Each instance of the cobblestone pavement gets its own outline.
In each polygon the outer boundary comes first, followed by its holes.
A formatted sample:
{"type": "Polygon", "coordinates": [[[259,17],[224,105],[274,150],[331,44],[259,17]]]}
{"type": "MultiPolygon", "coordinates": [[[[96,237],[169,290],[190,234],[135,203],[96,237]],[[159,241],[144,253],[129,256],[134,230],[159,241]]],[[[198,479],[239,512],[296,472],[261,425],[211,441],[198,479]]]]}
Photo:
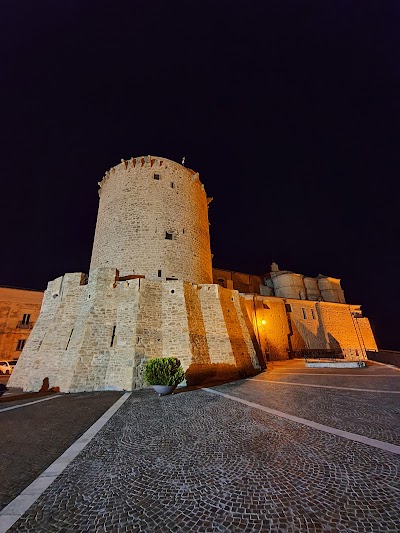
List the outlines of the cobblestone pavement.
{"type": "MultiPolygon", "coordinates": [[[[265,532],[400,532],[400,456],[310,428],[201,390],[186,392],[159,398],[150,389],[133,394],[83,451],[42,495],[30,509],[10,530],[21,532],[140,532],[265,532]]],[[[343,418],[346,408],[353,415],[355,431],[362,427],[357,423],[361,414],[370,426],[382,427],[381,436],[392,435],[394,428],[386,424],[383,414],[389,400],[392,412],[400,402],[399,395],[363,393],[349,395],[347,391],[323,390],[318,399],[314,389],[278,385],[241,381],[216,387],[235,396],[243,395],[250,401],[263,404],[273,396],[279,411],[292,412],[295,405],[308,405],[312,392],[314,402],[308,413],[315,421],[319,410],[325,412],[324,423],[332,426],[343,418]]],[[[316,384],[319,378],[314,375],[310,380],[316,384]]]]}
{"type": "Polygon", "coordinates": [[[304,383],[304,384],[315,383],[319,385],[357,388],[379,390],[400,391],[400,370],[394,369],[388,366],[384,366],[369,362],[367,368],[351,369],[328,369],[326,368],[306,369],[302,360],[294,360],[287,362],[278,362],[268,363],[268,370],[262,375],[263,379],[274,381],[304,383]]]}
{"type": "MultiPolygon", "coordinates": [[[[0,510],[16,496],[46,468],[89,427],[121,396],[120,392],[71,394],[5,412],[0,414],[1,451],[0,470],[0,510]]],[[[25,401],[1,403],[0,409],[35,401],[31,398],[25,401]]]]}

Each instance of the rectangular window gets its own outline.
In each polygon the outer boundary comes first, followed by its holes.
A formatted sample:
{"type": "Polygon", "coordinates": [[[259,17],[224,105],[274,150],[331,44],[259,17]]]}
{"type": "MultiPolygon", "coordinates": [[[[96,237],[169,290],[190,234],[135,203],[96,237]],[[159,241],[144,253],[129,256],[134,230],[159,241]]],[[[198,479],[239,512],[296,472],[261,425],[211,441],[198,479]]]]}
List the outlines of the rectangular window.
{"type": "Polygon", "coordinates": [[[172,232],[168,232],[167,230],[166,234],[165,239],[169,240],[173,240],[173,234],[172,232]]]}
{"type": "Polygon", "coordinates": [[[158,277],[162,277],[162,271],[160,270],[158,270],[158,277]]]}
{"type": "Polygon", "coordinates": [[[153,176],[154,180],[160,180],[160,174],[154,173],[153,176]]]}
{"type": "Polygon", "coordinates": [[[315,313],[313,308],[312,310],[311,308],[311,311],[312,319],[316,319],[315,313]]]}
{"type": "Polygon", "coordinates": [[[22,351],[24,347],[26,340],[24,339],[20,339],[19,341],[18,339],[16,350],[18,351],[22,351]]]}
{"type": "Polygon", "coordinates": [[[174,182],[171,182],[171,188],[174,189],[175,187],[174,182]]]}
{"type": "Polygon", "coordinates": [[[292,308],[291,304],[285,304],[285,308],[286,312],[292,312],[292,308]]]}
{"type": "Polygon", "coordinates": [[[28,314],[24,314],[23,313],[22,324],[26,325],[24,324],[29,324],[30,320],[30,316],[32,315],[28,314]]]}
{"type": "Polygon", "coordinates": [[[302,312],[304,320],[305,319],[307,319],[306,309],[304,308],[302,308],[302,312]]]}

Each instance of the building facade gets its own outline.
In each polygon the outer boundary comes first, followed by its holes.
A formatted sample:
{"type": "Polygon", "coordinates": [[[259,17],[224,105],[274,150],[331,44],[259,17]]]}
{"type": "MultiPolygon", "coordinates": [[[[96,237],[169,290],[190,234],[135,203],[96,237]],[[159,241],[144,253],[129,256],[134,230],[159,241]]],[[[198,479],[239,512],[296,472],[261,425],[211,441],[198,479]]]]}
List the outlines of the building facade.
{"type": "Polygon", "coordinates": [[[31,331],[39,315],[43,297],[43,292],[31,290],[6,287],[0,287],[0,359],[5,360],[17,360],[22,352],[31,331]]]}
{"type": "Polygon", "coordinates": [[[344,293],[339,279],[326,276],[320,274],[315,278],[279,269],[278,264],[272,263],[270,272],[260,276],[219,269],[213,269],[214,282],[224,287],[228,286],[239,291],[244,299],[248,315],[252,323],[259,345],[266,360],[281,360],[302,356],[329,357],[366,358],[366,351],[377,351],[377,345],[368,318],[362,316],[361,305],[350,305],[346,303],[344,293]]]}
{"type": "MultiPolygon", "coordinates": [[[[8,384],[28,390],[39,390],[44,378],[64,392],[100,390],[130,390],[144,386],[143,371],[146,361],[155,357],[175,356],[181,360],[189,385],[211,380],[253,375],[265,368],[266,360],[287,358],[300,353],[304,346],[328,351],[339,350],[347,358],[366,358],[356,332],[342,332],[344,312],[349,314],[348,324],[354,323],[356,307],[345,304],[339,281],[322,276],[314,279],[283,271],[273,264],[270,274],[262,277],[224,271],[212,268],[208,216],[209,199],[197,173],[165,158],[147,156],[125,160],[107,172],[100,184],[100,201],[89,276],[83,273],[69,273],[50,282],[45,292],[41,312],[8,384]],[[298,320],[299,309],[305,309],[305,316],[298,320]]],[[[364,322],[364,330],[372,334],[364,322]]]]}

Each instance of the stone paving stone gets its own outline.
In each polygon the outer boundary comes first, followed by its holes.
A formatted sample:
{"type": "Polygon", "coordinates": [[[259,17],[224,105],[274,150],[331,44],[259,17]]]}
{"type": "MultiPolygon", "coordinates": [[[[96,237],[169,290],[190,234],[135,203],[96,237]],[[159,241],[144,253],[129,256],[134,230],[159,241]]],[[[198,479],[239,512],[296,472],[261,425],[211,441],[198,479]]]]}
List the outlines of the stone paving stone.
{"type": "Polygon", "coordinates": [[[222,532],[296,532],[387,532],[400,530],[400,488],[399,484],[400,456],[315,430],[202,391],[195,391],[159,398],[151,390],[133,394],[86,448],[9,531],[22,532],[99,531],[176,532],[199,531],[222,532]]]}
{"type": "MultiPolygon", "coordinates": [[[[0,411],[1,444],[0,479],[0,508],[4,507],[35,479],[44,470],[57,458],[84,432],[121,396],[122,392],[102,392],[64,395],[60,397],[2,413],[0,411]]],[[[15,405],[14,401],[2,405],[6,407],[15,405]]]]}
{"type": "Polygon", "coordinates": [[[286,381],[292,381],[302,383],[314,383],[314,377],[321,384],[325,385],[344,386],[360,388],[395,390],[400,391],[400,370],[394,369],[388,366],[378,365],[369,361],[366,368],[347,369],[317,368],[313,369],[305,367],[303,360],[290,360],[292,361],[273,362],[269,362],[267,371],[261,375],[269,380],[286,381]]]}
{"type": "MultiPolygon", "coordinates": [[[[400,395],[395,394],[349,391],[330,389],[323,389],[285,385],[244,380],[239,382],[234,382],[218,387],[219,391],[275,409],[316,422],[394,444],[400,445],[400,395]]],[[[319,384],[319,376],[314,376],[312,383],[319,384]]],[[[269,379],[266,374],[262,374],[262,378],[269,379]]],[[[350,386],[355,387],[354,382],[350,386]]]]}

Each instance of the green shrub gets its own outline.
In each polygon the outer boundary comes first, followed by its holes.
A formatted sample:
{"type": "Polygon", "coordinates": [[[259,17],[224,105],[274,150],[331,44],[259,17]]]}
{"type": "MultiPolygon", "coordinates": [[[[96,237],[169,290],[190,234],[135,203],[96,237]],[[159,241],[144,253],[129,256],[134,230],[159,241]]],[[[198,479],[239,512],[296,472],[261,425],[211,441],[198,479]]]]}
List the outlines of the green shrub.
{"type": "Polygon", "coordinates": [[[148,361],[145,366],[144,375],[147,382],[151,385],[177,385],[184,380],[184,372],[179,359],[172,357],[165,358],[156,358],[148,361]]]}

